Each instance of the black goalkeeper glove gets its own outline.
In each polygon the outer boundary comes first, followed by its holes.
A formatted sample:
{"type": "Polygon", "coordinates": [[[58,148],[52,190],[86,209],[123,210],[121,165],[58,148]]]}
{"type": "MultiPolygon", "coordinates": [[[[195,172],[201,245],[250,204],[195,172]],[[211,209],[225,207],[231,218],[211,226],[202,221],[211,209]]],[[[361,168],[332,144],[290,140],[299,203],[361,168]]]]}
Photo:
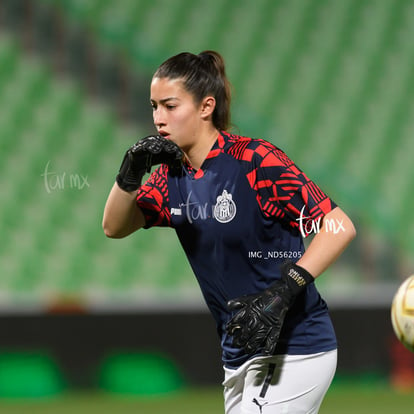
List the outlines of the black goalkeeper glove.
{"type": "Polygon", "coordinates": [[[247,295],[228,301],[228,308],[232,311],[238,311],[227,324],[226,329],[227,333],[233,337],[233,345],[244,349],[246,353],[251,354],[260,352],[266,355],[273,355],[287,311],[294,301],[296,297],[306,286],[314,281],[314,277],[303,268],[289,261],[285,263],[281,266],[281,279],[274,282],[267,289],[260,293],[251,295],[247,295]]]}
{"type": "Polygon", "coordinates": [[[152,166],[164,163],[167,164],[172,171],[176,171],[181,168],[183,157],[183,152],[175,143],[159,135],[151,135],[142,139],[128,149],[124,157],[118,174],[116,178],[119,187],[125,191],[131,192],[136,190],[140,187],[142,179],[145,173],[150,171],[152,166]]]}

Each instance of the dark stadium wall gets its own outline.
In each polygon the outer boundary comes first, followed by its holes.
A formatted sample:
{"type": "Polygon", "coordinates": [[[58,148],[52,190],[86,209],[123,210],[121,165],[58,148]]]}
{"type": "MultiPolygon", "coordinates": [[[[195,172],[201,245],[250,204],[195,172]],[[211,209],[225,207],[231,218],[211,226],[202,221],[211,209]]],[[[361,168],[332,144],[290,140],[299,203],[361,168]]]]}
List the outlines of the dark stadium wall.
{"type": "MultiPolygon", "coordinates": [[[[118,352],[158,352],[173,360],[181,371],[187,383],[194,385],[208,385],[219,384],[222,380],[222,365],[220,359],[219,343],[211,316],[206,312],[182,313],[173,312],[167,313],[87,314],[64,314],[0,316],[0,350],[17,351],[44,351],[49,353],[57,362],[70,386],[74,388],[88,388],[97,386],[99,368],[107,355],[118,352]]],[[[331,313],[337,333],[339,345],[338,375],[358,374],[372,372],[388,375],[390,368],[390,341],[393,337],[388,308],[370,309],[334,309],[331,313]]]]}

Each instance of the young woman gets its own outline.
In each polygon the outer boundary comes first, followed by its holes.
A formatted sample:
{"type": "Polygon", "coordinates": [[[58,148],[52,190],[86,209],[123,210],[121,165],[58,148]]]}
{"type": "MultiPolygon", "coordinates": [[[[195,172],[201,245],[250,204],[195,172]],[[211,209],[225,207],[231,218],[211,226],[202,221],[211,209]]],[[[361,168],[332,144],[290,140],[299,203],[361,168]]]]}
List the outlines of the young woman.
{"type": "Polygon", "coordinates": [[[105,235],[114,238],[124,237],[141,228],[168,226],[174,228],[196,276],[207,304],[215,320],[221,341],[225,377],[224,382],[225,414],[249,413],[317,413],[336,370],[336,339],[325,302],[320,296],[313,281],[333,263],[355,236],[354,226],[346,214],[278,148],[265,140],[238,136],[228,132],[230,117],[230,90],[222,57],[215,51],[206,51],[199,54],[182,53],[170,58],[160,65],[152,78],[150,99],[153,110],[153,120],[159,136],[144,138],[128,151],[105,206],[103,224],[105,235]],[[161,146],[176,143],[186,156],[178,168],[173,168],[168,155],[156,157],[151,153],[154,143],[161,146]],[[141,180],[146,169],[157,163],[162,163],[142,185],[141,180]],[[312,230],[316,233],[305,252],[302,235],[307,236],[312,230]]]}

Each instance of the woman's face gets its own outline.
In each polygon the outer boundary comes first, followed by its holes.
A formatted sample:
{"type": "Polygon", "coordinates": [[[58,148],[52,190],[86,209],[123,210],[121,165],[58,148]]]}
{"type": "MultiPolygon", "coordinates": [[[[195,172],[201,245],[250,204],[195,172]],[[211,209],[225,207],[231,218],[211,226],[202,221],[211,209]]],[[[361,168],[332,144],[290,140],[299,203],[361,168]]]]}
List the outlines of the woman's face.
{"type": "Polygon", "coordinates": [[[171,140],[181,147],[184,151],[195,143],[198,131],[202,121],[201,105],[196,104],[192,95],[185,90],[181,79],[160,78],[156,77],[152,79],[151,88],[151,104],[153,108],[153,120],[159,134],[171,140]]]}

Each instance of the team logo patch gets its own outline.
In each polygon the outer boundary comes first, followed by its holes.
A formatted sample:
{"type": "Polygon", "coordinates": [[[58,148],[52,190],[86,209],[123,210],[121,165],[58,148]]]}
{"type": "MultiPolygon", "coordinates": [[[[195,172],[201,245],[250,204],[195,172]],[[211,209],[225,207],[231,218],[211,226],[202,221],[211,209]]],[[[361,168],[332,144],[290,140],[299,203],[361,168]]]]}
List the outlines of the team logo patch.
{"type": "Polygon", "coordinates": [[[223,193],[217,197],[217,202],[213,210],[213,214],[215,219],[221,223],[227,223],[231,221],[235,217],[237,209],[236,210],[236,205],[232,198],[232,195],[225,190],[223,190],[223,193]]]}

